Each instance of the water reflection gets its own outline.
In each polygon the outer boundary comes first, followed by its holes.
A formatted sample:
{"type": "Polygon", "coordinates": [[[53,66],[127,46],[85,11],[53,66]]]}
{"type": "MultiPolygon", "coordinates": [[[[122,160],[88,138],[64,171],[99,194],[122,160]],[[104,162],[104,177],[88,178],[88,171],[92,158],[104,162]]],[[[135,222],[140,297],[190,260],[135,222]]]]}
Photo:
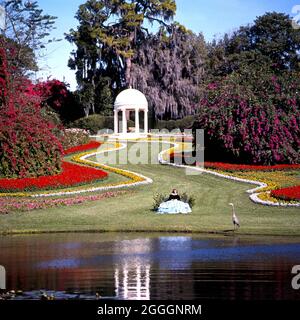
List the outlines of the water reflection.
{"type": "Polygon", "coordinates": [[[214,299],[300,299],[299,292],[291,289],[291,267],[300,262],[300,241],[290,241],[264,238],[255,240],[251,239],[226,237],[205,237],[138,235],[85,234],[77,235],[43,235],[4,237],[0,238],[0,264],[6,268],[8,289],[19,289],[26,291],[45,289],[62,292],[86,294],[92,295],[99,291],[102,296],[117,299],[214,299]]]}
{"type": "Polygon", "coordinates": [[[142,265],[141,263],[133,263],[129,265],[127,263],[120,268],[118,267],[115,268],[115,294],[116,298],[120,299],[131,300],[150,300],[150,271],[151,267],[150,264],[146,265],[142,265]]]}
{"type": "Polygon", "coordinates": [[[115,263],[114,261],[115,294],[116,298],[130,300],[150,300],[150,275],[151,267],[150,254],[153,249],[151,240],[146,238],[147,239],[138,239],[118,241],[114,242],[114,253],[115,263]]]}

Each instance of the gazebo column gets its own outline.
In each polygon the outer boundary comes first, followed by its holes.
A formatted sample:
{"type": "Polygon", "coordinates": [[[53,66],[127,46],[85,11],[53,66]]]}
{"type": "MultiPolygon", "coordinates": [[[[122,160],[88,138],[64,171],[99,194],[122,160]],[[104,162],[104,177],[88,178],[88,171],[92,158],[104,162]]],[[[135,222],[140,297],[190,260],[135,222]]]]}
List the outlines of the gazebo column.
{"type": "Polygon", "coordinates": [[[114,113],[114,133],[117,134],[118,134],[119,130],[118,125],[118,110],[115,110],[114,113]]]}
{"type": "Polygon", "coordinates": [[[127,120],[126,113],[126,109],[123,109],[122,112],[122,133],[125,134],[127,133],[127,120]]]}
{"type": "Polygon", "coordinates": [[[139,118],[139,109],[135,109],[135,133],[138,134],[140,133],[140,129],[139,118]]]}
{"type": "Polygon", "coordinates": [[[145,133],[148,133],[148,112],[146,109],[144,112],[144,129],[145,133]]]}

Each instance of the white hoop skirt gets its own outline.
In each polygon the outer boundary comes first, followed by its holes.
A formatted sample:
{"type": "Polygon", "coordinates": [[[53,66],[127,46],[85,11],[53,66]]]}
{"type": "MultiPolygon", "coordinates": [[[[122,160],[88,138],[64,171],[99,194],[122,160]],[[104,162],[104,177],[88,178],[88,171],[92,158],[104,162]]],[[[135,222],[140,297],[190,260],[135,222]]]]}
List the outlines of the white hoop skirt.
{"type": "Polygon", "coordinates": [[[187,214],[192,212],[191,208],[190,208],[189,204],[183,202],[178,200],[172,200],[165,202],[161,203],[158,209],[157,213],[160,214],[187,214]]]}

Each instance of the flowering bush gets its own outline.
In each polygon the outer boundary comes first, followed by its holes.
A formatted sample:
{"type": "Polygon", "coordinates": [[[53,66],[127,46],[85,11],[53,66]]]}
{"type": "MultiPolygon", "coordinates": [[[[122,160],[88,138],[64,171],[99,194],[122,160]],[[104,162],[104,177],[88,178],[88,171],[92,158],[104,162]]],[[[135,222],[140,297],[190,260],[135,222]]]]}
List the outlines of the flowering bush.
{"type": "Polygon", "coordinates": [[[284,200],[290,200],[299,201],[300,199],[300,185],[297,186],[286,188],[275,190],[274,189],[271,193],[271,196],[284,200]]]}
{"type": "Polygon", "coordinates": [[[41,101],[39,97],[33,95],[26,91],[30,81],[19,76],[12,77],[14,67],[9,65],[6,55],[14,56],[14,52],[13,48],[8,48],[4,49],[0,44],[0,148],[0,175],[7,177],[32,177],[56,174],[61,171],[61,157],[63,150],[60,142],[54,131],[58,129],[53,123],[46,120],[41,111],[40,105],[41,101]]]}
{"type": "Polygon", "coordinates": [[[36,85],[32,85],[31,92],[33,91],[34,93],[42,99],[42,105],[44,106],[46,105],[50,107],[56,111],[60,111],[65,101],[68,96],[68,90],[65,83],[62,82],[58,80],[54,79],[55,80],[50,80],[42,82],[37,83],[36,85]]]}
{"type": "Polygon", "coordinates": [[[205,129],[206,146],[205,155],[208,160],[229,162],[236,161],[244,163],[261,164],[300,163],[300,94],[299,90],[300,84],[299,74],[290,72],[282,73],[280,79],[262,71],[253,75],[250,80],[245,81],[244,76],[233,74],[218,82],[208,85],[204,92],[199,108],[199,113],[193,129],[205,129]]]}
{"type": "Polygon", "coordinates": [[[64,149],[69,149],[76,146],[87,144],[89,141],[89,133],[87,130],[79,129],[71,128],[73,129],[65,129],[63,133],[63,135],[62,144],[64,149]]]}
{"type": "Polygon", "coordinates": [[[10,179],[6,178],[0,179],[0,190],[5,192],[9,191],[11,192],[16,191],[49,189],[66,187],[73,186],[85,183],[89,183],[104,179],[109,175],[102,170],[96,169],[89,167],[78,165],[67,162],[62,162],[62,172],[56,175],[48,176],[41,176],[36,178],[32,178],[10,179]]]}

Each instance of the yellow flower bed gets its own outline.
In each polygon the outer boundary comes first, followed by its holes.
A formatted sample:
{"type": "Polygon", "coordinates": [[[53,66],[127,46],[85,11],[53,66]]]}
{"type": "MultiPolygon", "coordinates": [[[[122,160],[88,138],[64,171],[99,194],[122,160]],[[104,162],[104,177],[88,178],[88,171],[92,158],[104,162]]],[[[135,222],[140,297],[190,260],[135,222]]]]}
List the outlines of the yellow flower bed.
{"type": "Polygon", "coordinates": [[[300,178],[298,178],[297,175],[290,174],[295,171],[278,171],[266,172],[256,171],[258,172],[252,171],[248,171],[243,172],[238,172],[238,176],[242,178],[251,179],[255,179],[264,182],[268,185],[270,189],[264,191],[269,191],[280,188],[292,186],[300,184],[300,178]]]}
{"type": "Polygon", "coordinates": [[[277,171],[273,172],[259,171],[243,171],[231,172],[213,169],[208,169],[211,171],[217,172],[225,175],[239,178],[243,179],[256,181],[261,182],[267,184],[267,187],[259,189],[258,192],[264,192],[282,188],[285,187],[297,185],[300,183],[300,179],[294,176],[291,176],[289,171],[277,171]]]}
{"type": "Polygon", "coordinates": [[[269,201],[274,203],[291,204],[298,203],[295,201],[287,201],[275,198],[271,196],[270,192],[263,192],[258,195],[258,198],[264,201],[269,201]]]}
{"type": "Polygon", "coordinates": [[[0,193],[0,197],[27,197],[28,195],[28,193],[0,193]]]}

